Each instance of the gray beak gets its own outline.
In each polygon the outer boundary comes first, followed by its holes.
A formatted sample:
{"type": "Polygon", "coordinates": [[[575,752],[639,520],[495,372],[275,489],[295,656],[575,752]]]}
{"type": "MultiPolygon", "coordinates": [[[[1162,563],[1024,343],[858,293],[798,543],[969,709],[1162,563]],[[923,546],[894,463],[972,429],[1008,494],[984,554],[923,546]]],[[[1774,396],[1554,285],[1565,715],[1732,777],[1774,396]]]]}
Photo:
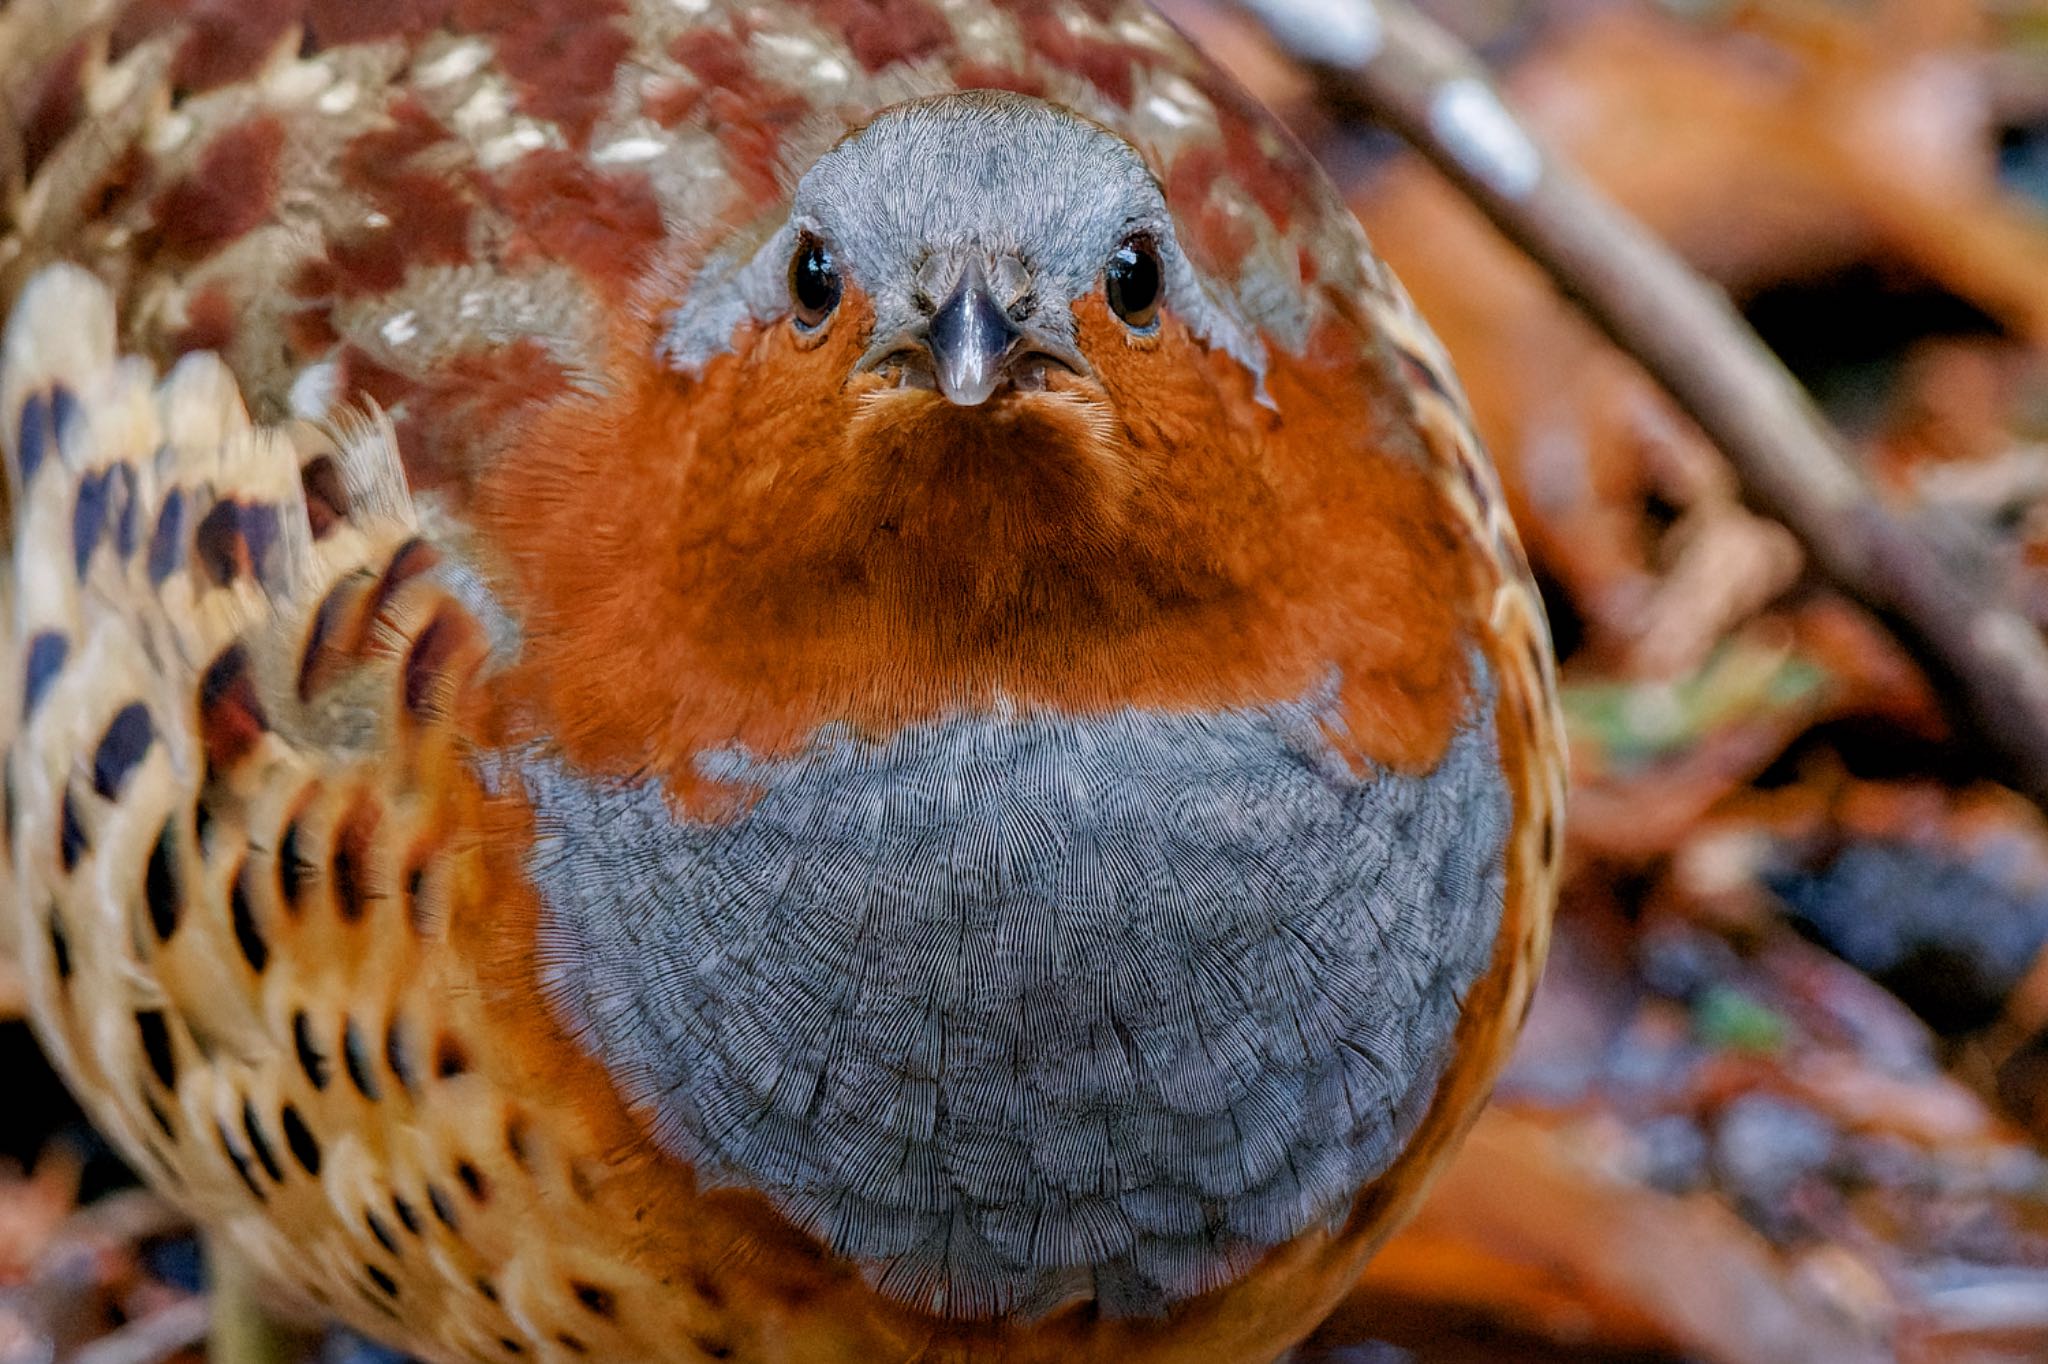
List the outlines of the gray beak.
{"type": "Polygon", "coordinates": [[[967,408],[985,403],[1002,381],[1006,365],[1023,333],[994,299],[979,262],[970,262],[951,294],[931,318],[926,337],[936,387],[949,401],[967,408]]]}

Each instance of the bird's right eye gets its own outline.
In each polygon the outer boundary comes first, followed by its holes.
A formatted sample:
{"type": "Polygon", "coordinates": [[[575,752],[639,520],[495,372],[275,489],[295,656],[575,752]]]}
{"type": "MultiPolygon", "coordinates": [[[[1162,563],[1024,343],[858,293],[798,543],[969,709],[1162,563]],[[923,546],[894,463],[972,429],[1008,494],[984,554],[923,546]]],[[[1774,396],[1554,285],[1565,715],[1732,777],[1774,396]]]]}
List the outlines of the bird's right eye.
{"type": "Polygon", "coordinates": [[[842,281],[829,248],[816,237],[806,235],[800,239],[791,263],[790,288],[795,317],[801,328],[812,329],[821,326],[837,307],[843,292],[842,281]]]}

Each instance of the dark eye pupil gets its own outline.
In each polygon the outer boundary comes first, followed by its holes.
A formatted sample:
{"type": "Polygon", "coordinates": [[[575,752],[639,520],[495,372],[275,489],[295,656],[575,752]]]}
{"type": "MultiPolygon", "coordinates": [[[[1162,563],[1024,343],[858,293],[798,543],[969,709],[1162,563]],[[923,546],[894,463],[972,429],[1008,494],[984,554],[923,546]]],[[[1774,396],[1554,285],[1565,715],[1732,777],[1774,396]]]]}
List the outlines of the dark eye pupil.
{"type": "Polygon", "coordinates": [[[791,266],[791,291],[797,320],[806,327],[817,327],[827,318],[840,301],[843,286],[829,250],[822,242],[807,237],[800,244],[791,266]]]}
{"type": "Polygon", "coordinates": [[[1161,266],[1155,250],[1149,242],[1134,239],[1126,242],[1112,255],[1105,270],[1105,291],[1110,306],[1126,324],[1136,330],[1146,330],[1156,321],[1161,303],[1162,283],[1161,266]]]}

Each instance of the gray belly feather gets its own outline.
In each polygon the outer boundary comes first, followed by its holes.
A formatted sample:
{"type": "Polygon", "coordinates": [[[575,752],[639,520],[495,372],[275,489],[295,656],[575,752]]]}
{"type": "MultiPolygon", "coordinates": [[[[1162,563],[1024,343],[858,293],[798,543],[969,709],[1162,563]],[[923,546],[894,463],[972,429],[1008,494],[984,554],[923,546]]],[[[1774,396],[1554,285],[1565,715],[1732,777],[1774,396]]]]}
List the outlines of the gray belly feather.
{"type": "Polygon", "coordinates": [[[706,1184],[754,1187],[900,1301],[959,1318],[1041,1310],[1083,1292],[1114,1314],[1151,1313],[1239,1274],[1268,1249],[1345,1214],[1356,1191],[1397,1157],[1441,1074],[1463,994],[1487,967],[1501,912],[1509,803],[1499,769],[1489,684],[1435,773],[1354,777],[1323,736],[1335,720],[1331,697],[1229,714],[1000,715],[957,718],[874,743],[827,733],[787,762],[718,753],[706,771],[761,794],[744,816],[712,826],[677,819],[657,785],[592,780],[537,752],[516,759],[542,831],[530,869],[542,896],[544,981],[563,1020],[706,1184]]]}

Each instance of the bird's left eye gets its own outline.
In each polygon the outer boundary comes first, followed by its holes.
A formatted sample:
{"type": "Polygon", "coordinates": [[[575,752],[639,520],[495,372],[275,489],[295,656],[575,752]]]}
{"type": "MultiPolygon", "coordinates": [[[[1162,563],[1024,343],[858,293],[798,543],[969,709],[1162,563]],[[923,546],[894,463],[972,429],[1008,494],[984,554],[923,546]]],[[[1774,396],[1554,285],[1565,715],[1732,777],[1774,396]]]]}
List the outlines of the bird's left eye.
{"type": "Polygon", "coordinates": [[[843,291],[842,281],[829,248],[817,238],[807,235],[800,239],[790,270],[790,289],[797,321],[804,328],[816,328],[824,322],[838,305],[843,291]]]}
{"type": "Polygon", "coordinates": [[[1104,273],[1105,295],[1113,311],[1134,331],[1147,332],[1157,323],[1163,293],[1163,273],[1155,244],[1146,237],[1132,237],[1123,242],[1111,256],[1104,273]]]}

